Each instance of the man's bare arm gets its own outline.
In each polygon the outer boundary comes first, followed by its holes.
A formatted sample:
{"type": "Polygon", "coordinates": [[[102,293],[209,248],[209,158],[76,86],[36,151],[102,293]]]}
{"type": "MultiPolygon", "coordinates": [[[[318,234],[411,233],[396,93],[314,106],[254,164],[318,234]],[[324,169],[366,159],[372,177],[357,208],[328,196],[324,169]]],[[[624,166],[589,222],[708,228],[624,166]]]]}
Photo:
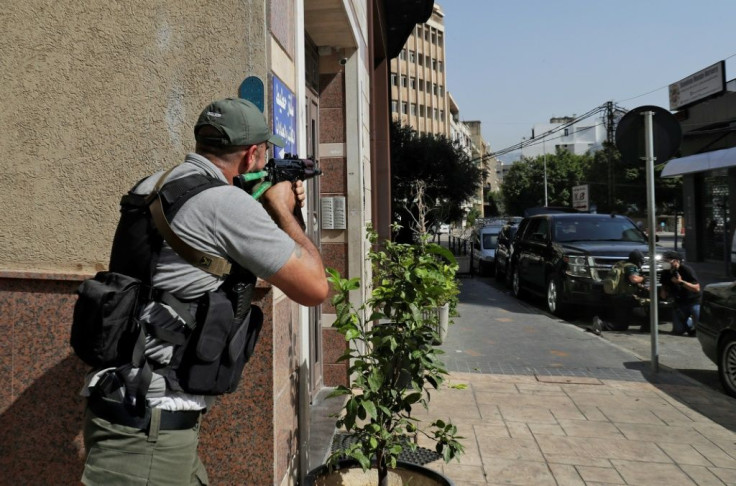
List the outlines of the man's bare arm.
{"type": "Polygon", "coordinates": [[[263,201],[264,207],[277,225],[294,240],[296,246],[294,251],[282,268],[267,280],[280,289],[290,298],[300,304],[307,306],[319,305],[326,299],[329,289],[326,278],[324,265],[318,250],[304,232],[293,213],[293,209],[296,203],[303,201],[303,189],[299,183],[293,191],[289,182],[282,182],[271,188],[264,194],[263,201]]]}

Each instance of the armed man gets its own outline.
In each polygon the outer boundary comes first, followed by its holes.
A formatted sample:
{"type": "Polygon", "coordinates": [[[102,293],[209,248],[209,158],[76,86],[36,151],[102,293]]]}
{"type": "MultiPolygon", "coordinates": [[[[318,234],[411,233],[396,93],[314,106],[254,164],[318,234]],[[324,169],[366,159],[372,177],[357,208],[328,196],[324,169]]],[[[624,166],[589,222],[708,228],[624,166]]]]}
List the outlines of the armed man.
{"type": "Polygon", "coordinates": [[[199,426],[203,413],[214,404],[214,396],[232,391],[238,384],[243,365],[252,352],[263,315],[250,301],[257,277],[281,289],[292,300],[306,306],[319,305],[329,294],[324,265],[317,249],[304,232],[295,214],[304,205],[305,193],[302,181],[274,180],[257,199],[232,183],[244,174],[264,171],[269,144],[284,146],[284,141],[269,130],[263,115],[255,105],[242,99],[227,98],[211,103],[202,112],[194,128],[197,149],[167,173],[159,172],[139,182],[121,202],[122,214],[111,252],[110,273],[132,277],[144,283],[137,323],[145,331],[125,359],[99,366],[88,377],[82,394],[89,397],[83,433],[87,456],[82,482],[87,485],[139,484],[178,485],[208,484],[207,474],[197,452],[199,426]],[[233,360],[208,361],[208,356],[225,356],[234,349],[233,360]]]}

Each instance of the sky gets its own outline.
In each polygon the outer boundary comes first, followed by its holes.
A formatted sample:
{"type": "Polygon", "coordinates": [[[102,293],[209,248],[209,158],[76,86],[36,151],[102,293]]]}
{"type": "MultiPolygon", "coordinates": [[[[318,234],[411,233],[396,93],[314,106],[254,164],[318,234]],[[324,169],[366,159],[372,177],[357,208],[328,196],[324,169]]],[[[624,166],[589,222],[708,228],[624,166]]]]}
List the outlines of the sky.
{"type": "MultiPolygon", "coordinates": [[[[447,89],[458,104],[462,121],[480,120],[483,137],[495,152],[521,142],[522,137],[529,137],[534,124],[547,123],[551,117],[581,115],[611,100],[628,110],[644,105],[654,105],[669,109],[668,86],[721,60],[726,60],[726,81],[736,78],[736,0],[434,0],[444,11],[447,89]]],[[[516,151],[498,158],[506,162],[519,159],[516,151]]]]}

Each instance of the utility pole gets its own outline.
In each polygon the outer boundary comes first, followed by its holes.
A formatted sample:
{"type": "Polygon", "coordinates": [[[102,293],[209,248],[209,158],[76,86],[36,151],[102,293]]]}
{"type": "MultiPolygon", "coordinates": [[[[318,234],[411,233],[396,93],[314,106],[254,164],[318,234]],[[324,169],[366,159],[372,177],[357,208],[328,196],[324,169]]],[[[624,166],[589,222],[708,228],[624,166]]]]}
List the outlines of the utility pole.
{"type": "Polygon", "coordinates": [[[548,202],[547,179],[547,157],[545,141],[546,137],[546,133],[543,137],[543,141],[544,163],[544,206],[546,207],[548,206],[548,202]]]}
{"type": "Polygon", "coordinates": [[[613,161],[613,152],[612,148],[614,143],[615,136],[614,123],[614,116],[613,101],[606,102],[606,118],[607,140],[606,154],[608,163],[608,198],[609,212],[613,211],[614,208],[615,194],[614,190],[615,186],[615,173],[613,161]]]}

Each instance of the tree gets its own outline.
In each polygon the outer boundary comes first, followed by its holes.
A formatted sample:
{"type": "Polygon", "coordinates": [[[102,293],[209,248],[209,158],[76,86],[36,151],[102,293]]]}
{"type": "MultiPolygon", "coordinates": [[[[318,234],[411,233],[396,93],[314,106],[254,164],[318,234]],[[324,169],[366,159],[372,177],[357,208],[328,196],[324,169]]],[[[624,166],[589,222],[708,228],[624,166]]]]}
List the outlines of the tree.
{"type": "Polygon", "coordinates": [[[474,207],[469,210],[467,217],[467,223],[468,227],[472,227],[474,225],[476,220],[481,217],[481,213],[480,212],[477,208],[474,207]]]}
{"type": "MultiPolygon", "coordinates": [[[[599,212],[615,212],[625,214],[644,214],[647,209],[646,166],[643,160],[624,160],[616,147],[605,142],[603,150],[596,152],[585,178],[585,183],[590,184],[590,193],[597,195],[590,201],[597,205],[599,212]],[[613,174],[613,180],[609,180],[609,173],[613,174]],[[609,163],[614,165],[609,172],[609,163]],[[613,199],[609,201],[609,192],[613,199]]],[[[655,165],[654,176],[656,212],[664,212],[681,211],[681,178],[662,179],[660,175],[665,163],[655,165]]]]}
{"type": "MultiPolygon", "coordinates": [[[[590,155],[577,155],[558,149],[557,154],[547,154],[548,206],[571,206],[572,201],[571,192],[574,185],[589,184],[589,204],[597,206],[597,211],[603,213],[615,212],[620,214],[643,215],[647,210],[646,167],[642,160],[623,160],[618,150],[606,142],[603,149],[590,155]]],[[[544,205],[544,155],[515,162],[504,179],[501,190],[507,213],[512,214],[522,214],[526,208],[544,205]]],[[[660,164],[655,167],[655,198],[658,212],[682,211],[680,178],[663,179],[659,176],[665,164],[660,164]]]]}
{"type": "Polygon", "coordinates": [[[393,121],[391,129],[392,220],[402,226],[402,233],[397,236],[397,241],[410,241],[412,235],[411,228],[418,219],[415,197],[417,182],[423,182],[424,200],[428,207],[427,218],[428,227],[444,222],[457,221],[463,217],[462,205],[477,194],[486,175],[487,171],[479,162],[471,160],[458,144],[454,143],[443,135],[429,134],[419,134],[412,128],[393,121]]]}
{"type": "Polygon", "coordinates": [[[558,149],[555,154],[551,154],[543,155],[532,158],[527,158],[514,163],[504,179],[501,189],[504,205],[507,213],[521,215],[528,208],[544,205],[544,198],[545,162],[547,175],[547,206],[571,206],[572,198],[572,187],[580,184],[584,177],[587,168],[591,163],[591,157],[587,155],[576,155],[564,150],[558,149]]]}
{"type": "Polygon", "coordinates": [[[487,208],[485,216],[490,217],[496,217],[502,215],[504,211],[502,195],[500,191],[489,191],[486,195],[486,202],[487,208]]]}

